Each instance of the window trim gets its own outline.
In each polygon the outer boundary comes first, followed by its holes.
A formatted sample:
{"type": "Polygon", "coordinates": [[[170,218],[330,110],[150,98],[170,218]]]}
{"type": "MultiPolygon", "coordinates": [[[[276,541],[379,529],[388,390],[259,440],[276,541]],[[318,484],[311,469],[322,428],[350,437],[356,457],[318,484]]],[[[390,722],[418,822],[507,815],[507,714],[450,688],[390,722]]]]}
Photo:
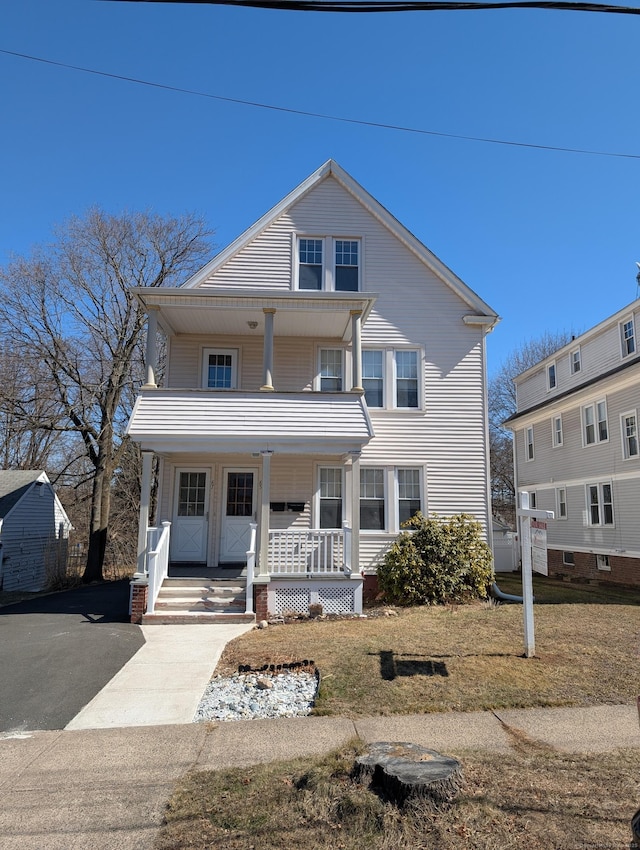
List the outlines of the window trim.
{"type": "Polygon", "coordinates": [[[370,533],[375,534],[386,533],[389,528],[389,499],[386,469],[384,466],[376,465],[362,465],[360,468],[360,473],[358,507],[360,515],[360,531],[365,534],[370,533]],[[382,499],[367,499],[370,501],[382,502],[382,509],[383,523],[381,528],[364,528],[362,521],[362,481],[363,473],[369,471],[377,471],[381,472],[383,492],[382,499]]]}
{"type": "Polygon", "coordinates": [[[622,319],[619,325],[620,333],[620,339],[621,355],[623,359],[634,355],[637,351],[635,317],[633,313],[632,313],[622,319]],[[625,337],[625,326],[631,324],[631,333],[630,337],[625,337]],[[631,350],[629,350],[629,339],[631,342],[631,350]]]}
{"type": "Polygon", "coordinates": [[[640,456],[640,438],[638,426],[638,418],[637,409],[626,411],[620,415],[620,427],[622,443],[623,460],[637,460],[640,456]],[[627,434],[625,418],[633,416],[635,421],[635,432],[634,436],[636,445],[636,451],[633,455],[629,451],[629,438],[627,434]]]}
{"type": "Polygon", "coordinates": [[[318,463],[316,466],[315,479],[314,505],[315,525],[316,529],[329,530],[336,530],[341,529],[346,517],[345,486],[345,471],[344,467],[339,465],[318,463]],[[341,522],[340,526],[321,526],[321,507],[322,503],[321,488],[321,469],[339,470],[340,474],[340,487],[341,491],[340,500],[341,506],[340,510],[341,518],[341,522]]]}
{"type": "Polygon", "coordinates": [[[558,487],[556,490],[556,509],[557,507],[556,515],[558,520],[566,521],[568,518],[568,512],[567,489],[566,487],[558,487]],[[564,495],[564,500],[561,496],[562,492],[564,495]],[[564,514],[562,511],[562,506],[564,506],[564,514]]]}
{"type": "Polygon", "coordinates": [[[383,348],[362,348],[363,361],[362,374],[362,384],[365,391],[364,399],[367,404],[367,408],[371,410],[385,410],[387,399],[387,387],[386,350],[383,348]],[[364,357],[365,353],[381,353],[381,374],[379,379],[365,376],[364,357]],[[368,380],[381,380],[381,405],[377,406],[371,405],[366,401],[366,389],[365,382],[368,380]]]}
{"type": "Polygon", "coordinates": [[[318,345],[316,352],[316,373],[313,384],[315,391],[322,391],[322,352],[329,351],[339,352],[341,361],[341,377],[342,390],[324,390],[324,392],[346,392],[346,364],[345,349],[338,346],[330,346],[318,345]]]}
{"type": "Polygon", "coordinates": [[[292,289],[304,292],[339,292],[343,293],[363,291],[363,270],[364,240],[362,236],[338,234],[293,233],[294,242],[293,249],[294,259],[292,289]],[[336,245],[337,241],[344,242],[358,242],[358,290],[336,290],[336,245]],[[300,288],[300,246],[301,240],[314,240],[322,242],[322,258],[321,285],[320,290],[300,288]]]}
{"type": "Polygon", "coordinates": [[[583,448],[604,443],[609,442],[609,431],[610,433],[608,414],[607,402],[605,397],[585,405],[581,406],[582,442],[583,448]],[[593,420],[592,424],[594,431],[594,439],[588,442],[587,427],[587,411],[592,410],[593,420]],[[601,422],[605,422],[607,435],[604,439],[600,435],[600,426],[601,422]],[[605,418],[601,420],[599,409],[602,404],[604,406],[605,418]]]}
{"type": "Polygon", "coordinates": [[[562,414],[559,414],[552,417],[551,423],[552,431],[552,444],[553,448],[559,448],[563,446],[563,429],[562,414]],[[560,425],[559,431],[556,427],[558,421],[560,425]]]}
{"type": "Polygon", "coordinates": [[[402,523],[400,519],[400,498],[399,487],[400,489],[399,474],[402,471],[418,472],[419,496],[420,506],[419,510],[424,516],[425,512],[424,505],[425,501],[424,494],[424,467],[420,466],[403,466],[394,467],[394,498],[396,514],[396,525],[400,531],[402,523]]]}
{"type": "Polygon", "coordinates": [[[370,407],[371,411],[387,411],[407,413],[423,413],[425,408],[424,383],[425,368],[424,363],[424,349],[418,346],[383,347],[378,346],[365,346],[362,351],[382,351],[382,390],[383,402],[382,407],[370,407]],[[416,352],[417,368],[417,407],[397,407],[397,380],[396,353],[411,351],[416,352]]]}
{"type": "Polygon", "coordinates": [[[549,392],[557,388],[558,386],[557,365],[555,360],[547,365],[546,373],[547,377],[547,391],[549,392]]]}
{"type": "Polygon", "coordinates": [[[525,447],[525,458],[526,462],[531,462],[535,460],[534,433],[534,426],[532,425],[526,427],[524,431],[525,447]]]}
{"type": "Polygon", "coordinates": [[[575,552],[563,550],[562,555],[562,563],[566,566],[575,567],[575,552]],[[570,557],[570,560],[567,560],[567,557],[570,557]]]}
{"type": "Polygon", "coordinates": [[[201,359],[201,372],[200,385],[202,388],[221,392],[227,392],[233,390],[238,389],[239,363],[239,349],[235,348],[203,347],[201,359]],[[232,365],[231,386],[227,388],[219,387],[210,387],[208,384],[208,370],[209,366],[208,359],[211,354],[219,354],[230,355],[232,358],[232,365]]]}
{"type": "Polygon", "coordinates": [[[610,558],[608,554],[596,553],[596,566],[599,571],[607,572],[611,572],[610,558]]]}

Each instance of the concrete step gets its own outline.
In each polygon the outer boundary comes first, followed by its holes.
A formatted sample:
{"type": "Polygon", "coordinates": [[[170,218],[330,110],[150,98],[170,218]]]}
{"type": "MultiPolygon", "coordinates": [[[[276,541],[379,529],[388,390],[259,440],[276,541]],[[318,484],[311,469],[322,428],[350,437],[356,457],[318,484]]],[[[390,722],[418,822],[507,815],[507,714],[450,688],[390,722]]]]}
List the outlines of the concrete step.
{"type": "Polygon", "coordinates": [[[255,614],[237,613],[187,612],[165,612],[160,613],[148,614],[143,615],[142,619],[142,623],[147,625],[156,624],[175,625],[180,624],[195,624],[199,623],[208,624],[228,624],[251,623],[255,622],[255,614]]]}
{"type": "Polygon", "coordinates": [[[164,580],[162,587],[217,587],[246,587],[246,579],[239,577],[226,579],[212,578],[175,578],[169,577],[164,580]]]}
{"type": "Polygon", "coordinates": [[[167,587],[163,585],[158,594],[158,598],[190,598],[194,599],[207,597],[224,599],[237,597],[246,595],[246,588],[237,586],[233,587],[219,587],[209,586],[189,587],[167,587]]]}
{"type": "Polygon", "coordinates": [[[156,600],[155,609],[161,608],[167,610],[215,610],[222,611],[236,609],[240,609],[245,610],[245,598],[234,597],[227,599],[212,598],[210,597],[198,599],[178,597],[169,597],[156,600]]]}

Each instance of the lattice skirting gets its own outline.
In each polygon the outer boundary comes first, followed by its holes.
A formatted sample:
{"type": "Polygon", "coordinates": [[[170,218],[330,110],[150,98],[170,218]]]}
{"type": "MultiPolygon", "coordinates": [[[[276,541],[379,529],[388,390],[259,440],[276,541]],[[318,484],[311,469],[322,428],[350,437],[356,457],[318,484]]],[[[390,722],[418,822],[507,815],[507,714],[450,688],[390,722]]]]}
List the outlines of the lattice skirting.
{"type": "Polygon", "coordinates": [[[350,579],[341,581],[327,582],[293,581],[280,582],[272,580],[268,587],[268,609],[270,614],[281,615],[288,613],[308,613],[310,605],[321,605],[324,614],[362,613],[362,581],[350,579]]]}

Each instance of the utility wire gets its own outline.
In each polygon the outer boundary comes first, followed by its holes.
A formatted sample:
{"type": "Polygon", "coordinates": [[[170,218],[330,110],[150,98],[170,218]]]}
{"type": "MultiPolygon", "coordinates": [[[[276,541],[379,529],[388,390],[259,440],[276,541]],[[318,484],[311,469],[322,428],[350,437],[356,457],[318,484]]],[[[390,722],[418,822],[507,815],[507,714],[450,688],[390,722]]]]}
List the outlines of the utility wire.
{"type": "MultiPolygon", "coordinates": [[[[337,116],[224,96],[169,85],[70,64],[0,48],[0,54],[7,55],[90,74],[188,95],[257,108],[318,119],[380,129],[460,140],[547,151],[608,157],[640,160],[640,154],[604,151],[537,144],[485,137],[457,134],[393,124],[337,116]]],[[[133,0],[135,2],[169,2],[169,0],[133,0]]],[[[188,2],[205,2],[205,0],[188,0],[188,2]]],[[[121,0],[126,3],[132,0],[121,0]]]]}
{"type": "Polygon", "coordinates": [[[435,11],[459,11],[520,8],[590,12],[614,14],[640,15],[640,8],[596,3],[566,2],[559,0],[496,0],[496,2],[457,2],[457,0],[350,0],[281,0],[106,0],[106,2],[144,2],[186,4],[226,5],[241,7],[298,11],[357,13],[435,11]]]}

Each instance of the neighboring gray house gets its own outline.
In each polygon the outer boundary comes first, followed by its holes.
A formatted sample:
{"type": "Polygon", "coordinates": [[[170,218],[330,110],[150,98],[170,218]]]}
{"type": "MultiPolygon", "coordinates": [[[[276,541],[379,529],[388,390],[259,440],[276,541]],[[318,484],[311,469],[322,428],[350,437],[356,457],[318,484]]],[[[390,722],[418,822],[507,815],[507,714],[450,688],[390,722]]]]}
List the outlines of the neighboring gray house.
{"type": "Polygon", "coordinates": [[[548,522],[548,561],[550,574],[605,580],[626,585],[640,585],[640,451],[638,430],[640,405],[640,298],[597,325],[515,378],[518,411],[507,422],[514,435],[516,492],[529,491],[534,501],[533,507],[555,511],[555,520],[548,522]]]}
{"type": "Polygon", "coordinates": [[[71,524],[45,472],[39,471],[0,470],[0,588],[6,591],[38,591],[46,586],[52,571],[57,571],[66,564],[68,540],[71,524]]]}
{"type": "MultiPolygon", "coordinates": [[[[255,558],[255,600],[247,599],[247,610],[260,616],[322,604],[325,611],[361,610],[363,583],[374,584],[377,564],[407,518],[417,511],[445,515],[473,513],[491,538],[488,468],[485,337],[499,320],[495,312],[335,162],[328,161],[181,287],[133,290],[149,317],[146,385],[141,388],[129,426],[129,435],[142,449],[144,463],[138,576],[142,585],[152,556],[166,546],[172,564],[226,569],[255,558]],[[171,523],[162,546],[147,529],[152,456],[159,458],[158,518],[171,523]],[[167,365],[163,387],[155,382],[156,327],[167,336],[167,365]]],[[[152,612],[161,577],[149,578],[149,597],[139,608],[152,612]]]]}

